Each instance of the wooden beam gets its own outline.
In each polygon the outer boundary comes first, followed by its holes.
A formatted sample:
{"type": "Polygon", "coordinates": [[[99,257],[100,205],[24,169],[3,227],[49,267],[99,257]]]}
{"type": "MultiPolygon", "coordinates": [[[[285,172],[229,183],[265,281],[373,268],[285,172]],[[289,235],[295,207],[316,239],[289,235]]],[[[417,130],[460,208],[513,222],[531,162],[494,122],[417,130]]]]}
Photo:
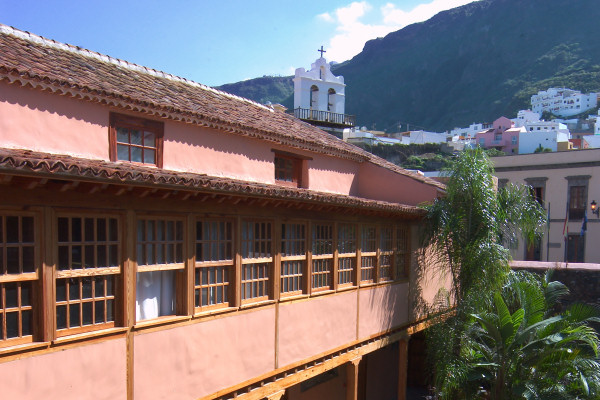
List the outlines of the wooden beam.
{"type": "Polygon", "coordinates": [[[408,339],[401,339],[399,342],[399,366],[398,387],[398,391],[397,400],[406,400],[407,379],[408,359],[408,339]]]}
{"type": "Polygon", "coordinates": [[[362,356],[360,356],[350,360],[346,365],[347,384],[346,385],[346,400],[358,400],[358,384],[359,366],[362,356]]]}
{"type": "Polygon", "coordinates": [[[59,190],[60,192],[64,192],[78,186],[80,182],[78,181],[73,181],[75,182],[70,182],[63,185],[59,190]]]}
{"type": "Polygon", "coordinates": [[[268,400],[280,400],[283,396],[285,394],[285,390],[281,390],[266,396],[265,399],[268,400]]]}
{"type": "Polygon", "coordinates": [[[37,186],[44,185],[48,182],[48,179],[46,178],[41,178],[43,179],[35,180],[32,181],[25,187],[30,190],[36,188],[37,186]]]}
{"type": "Polygon", "coordinates": [[[89,192],[89,194],[93,194],[99,191],[100,190],[105,190],[110,185],[106,184],[102,184],[100,185],[96,185],[91,188],[89,192]]]}

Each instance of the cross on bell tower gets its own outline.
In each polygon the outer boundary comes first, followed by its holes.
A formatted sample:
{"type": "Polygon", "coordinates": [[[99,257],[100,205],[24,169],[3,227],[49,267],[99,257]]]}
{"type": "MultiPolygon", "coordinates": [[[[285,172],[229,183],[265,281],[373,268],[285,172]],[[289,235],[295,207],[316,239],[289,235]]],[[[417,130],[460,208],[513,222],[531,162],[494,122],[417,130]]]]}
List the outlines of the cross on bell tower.
{"type": "Polygon", "coordinates": [[[321,58],[323,57],[323,53],[326,52],[323,48],[323,46],[321,46],[321,48],[317,51],[321,53],[321,58]]]}

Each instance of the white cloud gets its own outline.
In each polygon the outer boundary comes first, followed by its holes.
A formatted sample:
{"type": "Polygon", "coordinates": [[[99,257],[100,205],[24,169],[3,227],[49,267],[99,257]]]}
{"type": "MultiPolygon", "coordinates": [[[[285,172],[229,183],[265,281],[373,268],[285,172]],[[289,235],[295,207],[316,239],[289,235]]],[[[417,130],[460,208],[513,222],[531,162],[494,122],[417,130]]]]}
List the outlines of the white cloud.
{"type": "Polygon", "coordinates": [[[390,2],[379,8],[380,13],[379,20],[371,24],[364,23],[360,20],[371,11],[373,7],[367,1],[353,2],[332,12],[327,12],[316,16],[321,20],[337,24],[335,35],[330,38],[326,58],[340,62],[351,58],[362,50],[366,41],[379,37],[400,29],[410,24],[427,20],[439,12],[469,3],[474,0],[432,0],[431,2],[421,4],[408,11],[402,9],[390,2]]]}
{"type": "Polygon", "coordinates": [[[321,14],[317,15],[317,19],[318,18],[326,22],[333,22],[335,21],[331,14],[326,12],[326,13],[321,14]]]}
{"type": "Polygon", "coordinates": [[[457,7],[473,2],[475,0],[434,0],[429,3],[424,3],[417,6],[410,11],[406,11],[398,8],[392,3],[388,3],[381,8],[384,24],[389,25],[396,25],[401,27],[399,29],[410,24],[427,20],[441,11],[457,7]]]}

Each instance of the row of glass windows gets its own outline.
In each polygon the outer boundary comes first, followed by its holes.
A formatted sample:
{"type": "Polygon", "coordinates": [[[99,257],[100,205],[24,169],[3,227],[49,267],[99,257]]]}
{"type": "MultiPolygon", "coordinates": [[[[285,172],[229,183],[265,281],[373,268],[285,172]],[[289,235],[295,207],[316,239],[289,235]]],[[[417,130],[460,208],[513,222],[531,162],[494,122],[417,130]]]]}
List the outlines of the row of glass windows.
{"type": "MultiPolygon", "coordinates": [[[[316,222],[283,222],[276,228],[274,220],[241,219],[238,232],[236,219],[199,219],[195,223],[195,238],[190,238],[194,256],[192,289],[196,311],[220,308],[282,297],[355,286],[359,284],[389,281],[407,276],[409,248],[407,227],[403,225],[385,226],[316,222]],[[276,274],[280,278],[276,285],[273,279],[276,274]],[[234,284],[238,273],[239,288],[234,284]]],[[[115,326],[118,306],[124,301],[116,289],[123,284],[123,222],[119,216],[98,216],[59,215],[56,219],[54,293],[51,306],[54,310],[56,336],[60,336],[115,326]]],[[[42,304],[40,274],[41,257],[39,250],[42,240],[36,214],[0,212],[0,341],[12,344],[30,341],[36,336],[35,313],[41,313],[34,304],[42,304]]],[[[175,314],[179,308],[177,294],[185,290],[186,247],[186,220],[177,218],[139,217],[136,223],[135,259],[137,263],[136,286],[136,320],[146,320],[175,314]]]]}

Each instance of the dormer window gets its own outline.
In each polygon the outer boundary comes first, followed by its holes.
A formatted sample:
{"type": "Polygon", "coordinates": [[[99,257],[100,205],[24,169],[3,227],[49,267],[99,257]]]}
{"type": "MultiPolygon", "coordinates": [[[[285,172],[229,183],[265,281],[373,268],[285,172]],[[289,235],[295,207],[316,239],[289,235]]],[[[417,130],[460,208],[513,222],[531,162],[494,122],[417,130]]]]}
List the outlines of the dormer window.
{"type": "Polygon", "coordinates": [[[275,154],[274,162],[275,178],[276,183],[296,187],[306,187],[306,182],[303,181],[304,171],[306,165],[305,160],[309,160],[309,157],[301,156],[290,153],[273,150],[275,154]]]}
{"type": "Polygon", "coordinates": [[[111,161],[125,161],[162,167],[162,156],[164,123],[115,113],[110,113],[110,119],[109,144],[111,161]]]}

